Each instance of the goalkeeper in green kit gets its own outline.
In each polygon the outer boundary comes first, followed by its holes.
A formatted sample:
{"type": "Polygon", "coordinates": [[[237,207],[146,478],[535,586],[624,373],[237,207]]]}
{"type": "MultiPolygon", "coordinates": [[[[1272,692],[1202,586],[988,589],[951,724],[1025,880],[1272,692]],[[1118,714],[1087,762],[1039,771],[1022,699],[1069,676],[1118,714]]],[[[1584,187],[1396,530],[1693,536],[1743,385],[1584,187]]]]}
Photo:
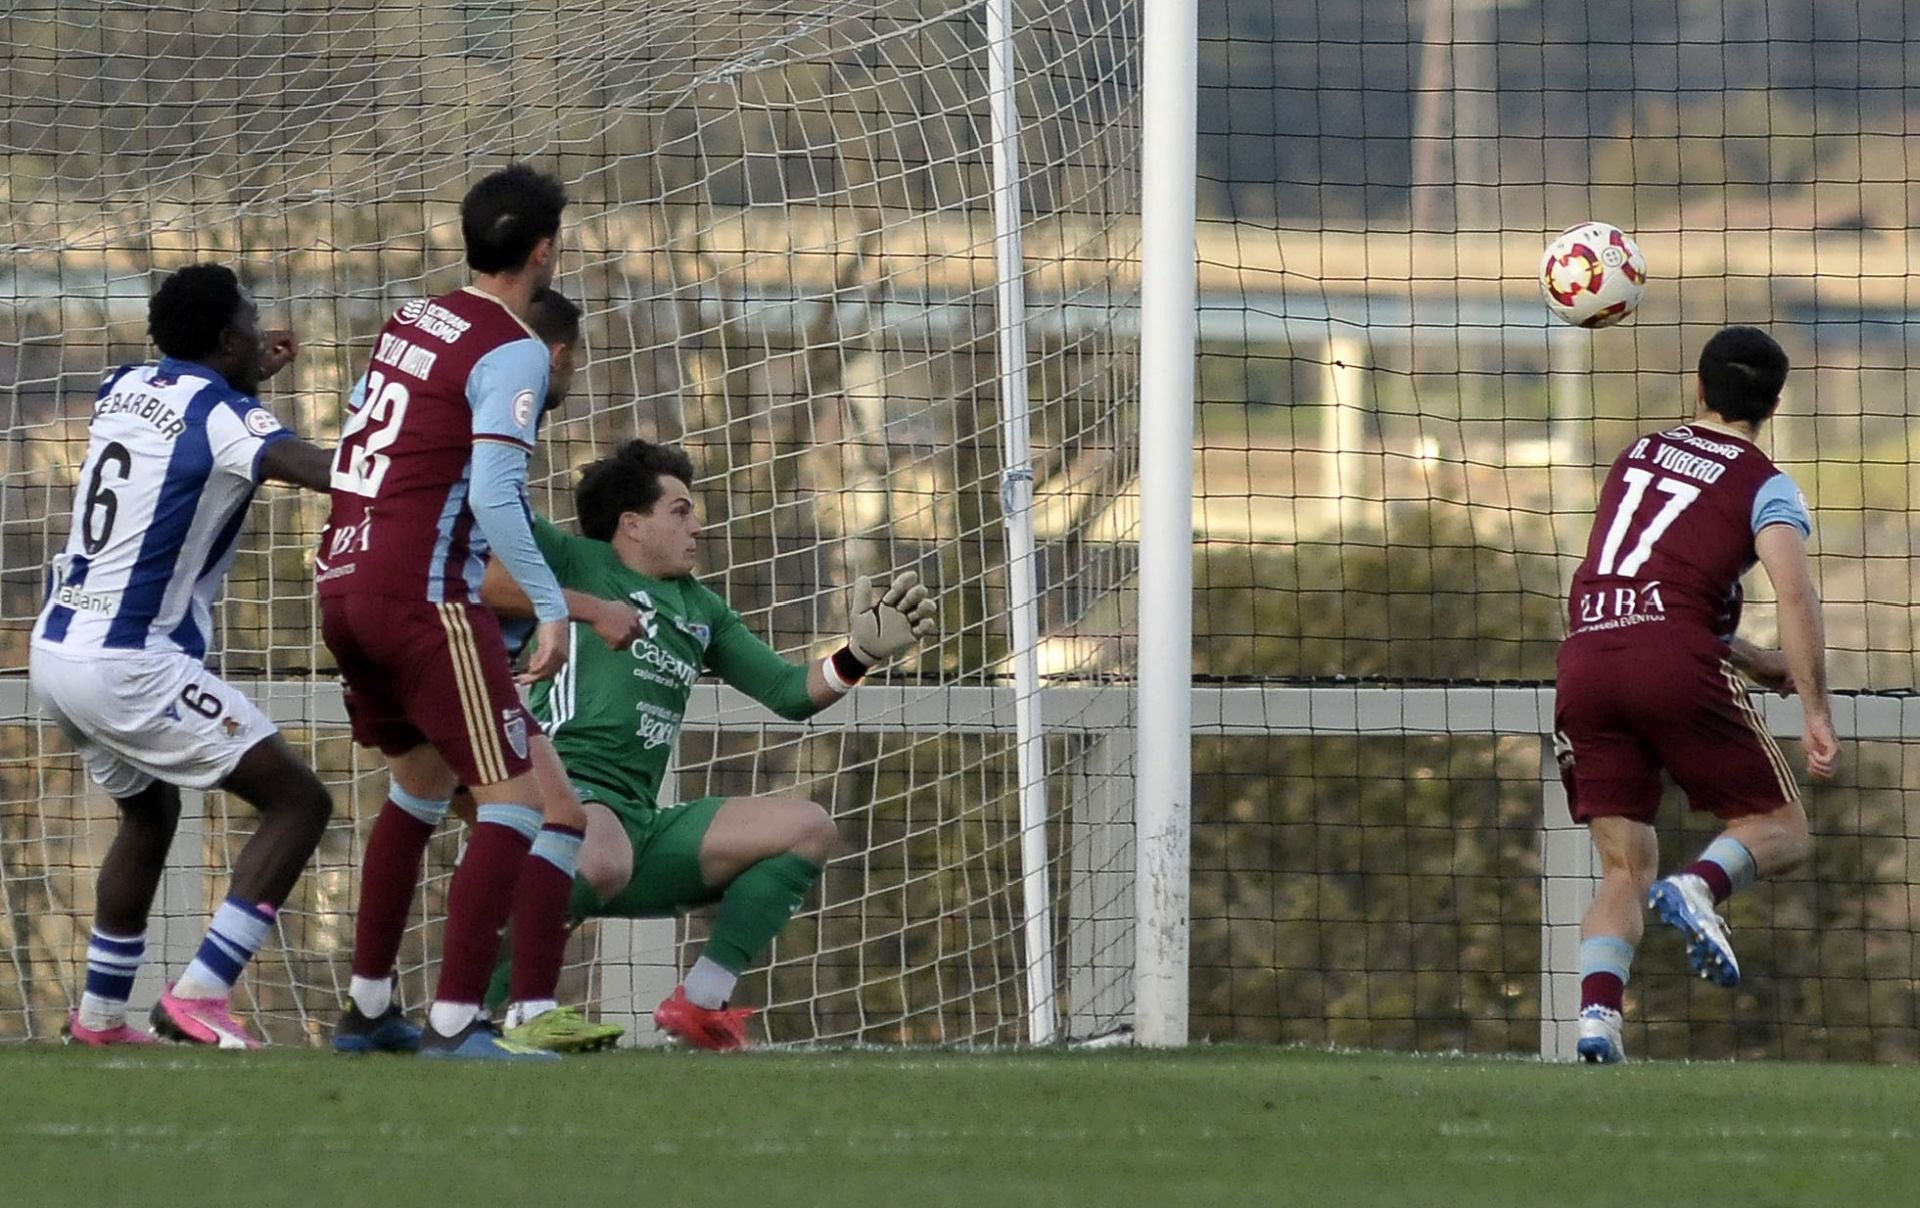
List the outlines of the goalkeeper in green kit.
{"type": "MultiPolygon", "coordinates": [[[[854,585],[852,635],[838,652],[813,664],[791,664],[754,635],[724,600],[692,577],[700,525],[692,497],[693,466],[680,449],[635,439],[582,470],[575,492],[581,537],[536,519],[535,541],[574,606],[568,663],[558,677],[534,686],[531,701],[587,811],[587,826],[573,889],[570,917],[659,917],[718,901],[710,940],[684,980],[653,1014],[657,1027],[689,1045],[714,1051],[744,1047],[748,1012],[726,1006],[741,972],[786,924],[822,871],[835,843],[834,824],[820,805],[794,797],[728,797],[661,805],[658,795],[696,679],[707,670],[790,721],[810,717],[849,692],[868,670],[905,652],[934,631],[935,605],[912,572],[900,574],[882,594],[863,576],[854,585]],[[600,609],[629,618],[637,608],[646,632],[625,648],[611,649],[592,633],[600,609]]],[[[482,588],[483,602],[505,616],[531,616],[531,606],[498,561],[489,566],[482,588]]],[[[539,1018],[523,1023],[515,1003],[505,1020],[508,1038],[538,1046],[539,1018]]]]}

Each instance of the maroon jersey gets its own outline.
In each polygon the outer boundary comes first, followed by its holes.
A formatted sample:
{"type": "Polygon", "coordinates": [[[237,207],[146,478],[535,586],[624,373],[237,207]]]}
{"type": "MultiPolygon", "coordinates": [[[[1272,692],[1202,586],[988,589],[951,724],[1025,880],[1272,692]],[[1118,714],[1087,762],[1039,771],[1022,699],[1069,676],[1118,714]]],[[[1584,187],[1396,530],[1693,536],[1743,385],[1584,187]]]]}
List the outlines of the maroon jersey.
{"type": "Polygon", "coordinates": [[[355,390],[350,417],[342,432],[332,472],[330,521],[321,536],[315,570],[321,597],[378,594],[442,603],[476,602],[487,549],[468,503],[474,441],[496,439],[531,449],[534,425],[546,384],[547,348],[499,300],[470,288],[402,307],[381,329],[367,374],[355,390]]]}
{"type": "Polygon", "coordinates": [[[1790,523],[1808,535],[1812,528],[1803,500],[1792,482],[1754,443],[1717,425],[1694,424],[1640,437],[1615,461],[1602,490],[1585,556],[1573,578],[1569,602],[1569,645],[1604,647],[1650,642],[1710,642],[1725,647],[1738,626],[1742,602],[1740,579],[1756,560],[1754,536],[1768,524],[1790,523]]]}

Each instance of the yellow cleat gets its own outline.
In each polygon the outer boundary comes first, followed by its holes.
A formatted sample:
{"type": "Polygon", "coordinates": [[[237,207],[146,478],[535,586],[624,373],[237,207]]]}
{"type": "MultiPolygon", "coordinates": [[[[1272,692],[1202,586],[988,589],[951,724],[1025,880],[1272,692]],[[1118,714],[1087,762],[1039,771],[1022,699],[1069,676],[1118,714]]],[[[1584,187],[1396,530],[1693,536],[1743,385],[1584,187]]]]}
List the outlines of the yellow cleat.
{"type": "Polygon", "coordinates": [[[507,1043],[555,1053],[581,1053],[612,1049],[624,1032],[624,1028],[616,1025],[597,1023],[590,1020],[576,1007],[562,1006],[545,1012],[517,1026],[505,1029],[502,1036],[507,1043]]]}

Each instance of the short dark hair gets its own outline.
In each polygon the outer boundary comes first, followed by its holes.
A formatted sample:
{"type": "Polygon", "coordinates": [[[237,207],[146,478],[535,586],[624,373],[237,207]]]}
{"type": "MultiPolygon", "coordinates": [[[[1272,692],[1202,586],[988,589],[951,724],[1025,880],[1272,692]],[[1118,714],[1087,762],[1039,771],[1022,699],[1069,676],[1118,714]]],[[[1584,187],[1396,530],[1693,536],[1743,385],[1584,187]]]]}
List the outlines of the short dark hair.
{"type": "Polygon", "coordinates": [[[1787,354],[1771,336],[1755,326],[1736,325],[1722,329],[1709,340],[1700,353],[1698,371],[1705,406],[1721,416],[1734,421],[1756,423],[1769,419],[1776,409],[1791,366],[1787,354]]]}
{"type": "Polygon", "coordinates": [[[202,263],[180,268],[165,278],[150,300],[148,329],[150,337],[164,355],[193,361],[218,352],[223,334],[239,314],[245,301],[239,281],[232,269],[216,263],[202,263]]]}
{"type": "Polygon", "coordinates": [[[524,266],[538,241],[557,236],[568,199],[559,178],[523,164],[515,164],[485,176],[468,191],[461,204],[461,220],[468,265],[477,272],[511,272],[524,266]]]}
{"type": "Polygon", "coordinates": [[[532,296],[528,316],[528,325],[542,341],[548,344],[572,345],[580,339],[582,309],[564,295],[549,287],[539,291],[532,296]]]}
{"type": "Polygon", "coordinates": [[[695,469],[685,452],[678,447],[659,444],[636,438],[623,445],[611,455],[583,467],[574,494],[582,534],[593,540],[610,541],[617,529],[620,516],[625,512],[649,513],[663,494],[659,479],[664,475],[677,478],[691,488],[695,469]]]}

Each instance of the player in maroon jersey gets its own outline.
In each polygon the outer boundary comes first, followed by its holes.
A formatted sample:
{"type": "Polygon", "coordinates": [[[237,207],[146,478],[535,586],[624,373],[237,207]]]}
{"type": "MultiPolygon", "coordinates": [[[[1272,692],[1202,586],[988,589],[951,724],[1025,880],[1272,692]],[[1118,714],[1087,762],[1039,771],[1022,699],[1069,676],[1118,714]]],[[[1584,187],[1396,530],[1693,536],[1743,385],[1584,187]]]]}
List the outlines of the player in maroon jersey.
{"type": "MultiPolygon", "coordinates": [[[[541,641],[526,678],[546,678],[565,661],[567,601],[533,541],[525,489],[527,467],[548,385],[550,350],[526,323],[530,304],[553,278],[566,196],[557,179],[517,164],[484,177],[463,198],[460,218],[473,284],[447,295],[406,305],[380,330],[367,373],[355,388],[332,474],[332,512],[316,560],[325,641],[340,667],[354,737],[388,756],[390,793],[366,846],[348,1008],[333,1037],[342,1052],[419,1049],[424,1055],[543,1060],[553,1055],[505,1043],[480,1009],[502,926],[514,919],[516,969],[524,950],[533,965],[517,986],[532,1016],[551,1006],[565,935],[565,913],[585,819],[553,751],[519,700],[497,620],[477,599],[485,560],[498,559],[534,603],[541,641]],[[405,1018],[392,998],[393,970],[425,847],[457,784],[470,786],[480,809],[449,891],[441,972],[424,1033],[405,1018]]],[[[580,1033],[554,1048],[598,1046],[606,1029],[579,1018],[560,1030],[580,1033]]]]}
{"type": "Polygon", "coordinates": [[[1810,778],[1827,779],[1839,758],[1827,690],[1822,619],[1805,549],[1812,525],[1801,493],[1754,443],[1761,425],[1775,413],[1788,372],[1788,356],[1770,336],[1754,327],[1734,326],[1710,338],[1699,359],[1696,416],[1686,425],[1640,437],[1616,459],[1602,490],[1586,554],[1571,583],[1568,636],[1557,655],[1556,745],[1574,819],[1587,825],[1602,863],[1602,883],[1582,922],[1579,1054],[1591,1063],[1622,1061],[1621,1002],[1634,953],[1643,932],[1643,902],[1685,935],[1695,971],[1724,987],[1737,983],[1740,971],[1716,905],[1757,878],[1791,871],[1811,854],[1808,823],[1791,771],[1748,697],[1739,672],[1768,688],[1800,693],[1805,715],[1803,747],[1810,778]],[[1655,822],[1664,767],[1687,793],[1692,808],[1713,812],[1726,825],[1697,861],[1658,882],[1655,822]],[[1742,606],[1741,576],[1759,561],[1777,593],[1781,650],[1763,650],[1735,636],[1742,606]]]}

